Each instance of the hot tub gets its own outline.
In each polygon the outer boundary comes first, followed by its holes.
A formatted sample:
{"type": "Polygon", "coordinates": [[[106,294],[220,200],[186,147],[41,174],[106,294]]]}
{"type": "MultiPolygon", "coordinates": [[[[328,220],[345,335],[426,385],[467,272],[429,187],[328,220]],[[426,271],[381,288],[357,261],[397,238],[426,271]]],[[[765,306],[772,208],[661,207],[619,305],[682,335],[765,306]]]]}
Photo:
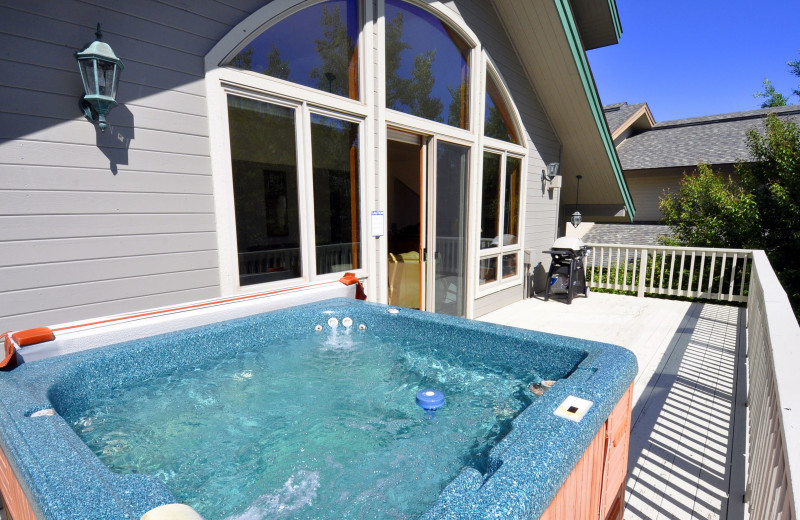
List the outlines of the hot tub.
{"type": "MultiPolygon", "coordinates": [[[[348,456],[387,461],[374,467],[360,460],[348,462],[386,479],[430,482],[405,518],[444,519],[512,519],[558,517],[554,496],[570,492],[584,495],[590,481],[601,483],[586,507],[607,516],[619,507],[619,468],[608,468],[616,447],[624,442],[630,414],[630,386],[636,373],[635,356],[621,347],[338,298],[23,363],[13,371],[0,374],[0,446],[33,512],[40,518],[137,519],[153,508],[181,501],[202,504],[204,479],[190,499],[178,499],[169,487],[178,477],[173,469],[158,466],[159,447],[131,467],[115,467],[115,450],[128,450],[127,439],[114,444],[114,432],[124,432],[127,418],[99,442],[91,437],[99,409],[114,408],[114,401],[138,393],[145,398],[130,406],[130,414],[148,406],[149,392],[170,394],[175,398],[166,415],[195,414],[201,423],[207,410],[228,405],[214,401],[218,395],[245,402],[245,407],[268,409],[275,389],[266,389],[249,403],[247,386],[259,373],[238,360],[274,349],[308,349],[323,369],[339,380],[345,373],[377,390],[360,359],[338,368],[343,349],[362,337],[379,338],[381,347],[365,347],[366,356],[402,358],[400,364],[374,370],[376,381],[388,380],[391,388],[376,396],[363,387],[343,397],[320,382],[319,395],[307,389],[275,397],[292,404],[307,402],[312,420],[332,406],[350,402],[350,408],[390,408],[389,417],[374,421],[360,417],[344,424],[368,445],[372,430],[391,423],[400,440],[374,442],[358,453],[343,449],[347,442],[310,427],[301,406],[277,415],[276,427],[300,421],[302,431],[317,431],[303,445],[290,436],[268,449],[267,465],[274,464],[270,449],[298,462],[282,486],[273,482],[241,499],[237,510],[214,510],[215,518],[280,518],[305,517],[321,499],[326,469],[343,464],[325,453],[348,451],[348,456]],[[394,464],[420,450],[396,443],[419,434],[432,445],[415,467],[429,473],[392,475],[394,464]],[[443,477],[430,458],[439,453],[436,442],[451,442],[440,451],[463,450],[466,465],[443,477]],[[435,412],[419,409],[414,402],[416,392],[436,383],[445,387],[445,405],[435,412]],[[223,391],[223,383],[213,382],[211,390],[184,390],[184,379],[208,380],[217,367],[227,367],[224,385],[243,385],[223,391]],[[460,400],[469,400],[497,416],[497,425],[487,425],[462,410],[460,400]],[[304,456],[305,448],[328,436],[335,448],[317,447],[322,455],[304,456]],[[481,379],[495,385],[497,392],[470,389],[481,379]],[[459,417],[480,425],[474,430],[460,428],[459,417]],[[284,496],[293,492],[310,492],[299,499],[284,496]],[[472,431],[478,431],[485,438],[471,441],[472,431]],[[308,347],[305,338],[316,338],[316,346],[308,347]],[[316,460],[317,469],[302,466],[316,460]],[[332,347],[321,354],[319,345],[332,347]]],[[[328,508],[345,507],[334,517],[362,518],[378,509],[351,510],[349,506],[375,490],[339,490],[328,508]]],[[[226,436],[254,439],[267,434],[262,423],[247,435],[248,422],[225,418],[226,436]]],[[[192,430],[180,430],[190,448],[184,457],[201,462],[214,456],[191,442],[192,430]]],[[[144,437],[157,438],[166,427],[145,416],[144,437]]],[[[410,502],[392,484],[377,502],[410,502]]],[[[249,447],[224,455],[230,458],[247,457],[258,449],[249,447]]],[[[291,361],[273,351],[265,366],[291,361]]],[[[83,341],[92,345],[104,342],[91,333],[83,341]]],[[[330,414],[349,417],[350,409],[336,409],[330,414]]],[[[270,378],[289,370],[281,366],[270,378]]]]}

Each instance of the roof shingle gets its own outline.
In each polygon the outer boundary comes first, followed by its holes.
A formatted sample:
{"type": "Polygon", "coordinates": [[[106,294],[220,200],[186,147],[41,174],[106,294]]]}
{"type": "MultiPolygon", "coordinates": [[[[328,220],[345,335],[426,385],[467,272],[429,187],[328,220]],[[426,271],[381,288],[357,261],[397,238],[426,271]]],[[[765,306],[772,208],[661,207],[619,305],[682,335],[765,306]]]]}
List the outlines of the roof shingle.
{"type": "Polygon", "coordinates": [[[711,164],[727,164],[750,160],[746,138],[747,131],[753,129],[762,130],[764,121],[769,113],[774,113],[782,119],[790,119],[800,126],[800,105],[789,106],[675,120],[658,123],[650,130],[628,138],[620,144],[617,150],[624,170],[693,166],[701,162],[711,164]]]}

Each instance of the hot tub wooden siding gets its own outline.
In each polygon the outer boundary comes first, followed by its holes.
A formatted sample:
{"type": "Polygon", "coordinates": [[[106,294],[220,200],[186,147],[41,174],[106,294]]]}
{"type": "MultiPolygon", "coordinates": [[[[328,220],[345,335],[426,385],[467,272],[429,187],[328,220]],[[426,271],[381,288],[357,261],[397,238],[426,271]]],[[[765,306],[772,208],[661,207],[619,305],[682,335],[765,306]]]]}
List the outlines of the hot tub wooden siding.
{"type": "Polygon", "coordinates": [[[601,428],[557,494],[540,519],[545,520],[584,520],[600,518],[602,520],[621,520],[624,512],[624,498],[631,419],[633,385],[631,385],[601,428]]]}
{"type": "Polygon", "coordinates": [[[23,491],[11,467],[2,450],[0,448],[0,493],[2,496],[2,503],[6,520],[36,520],[36,516],[31,508],[23,491]]]}

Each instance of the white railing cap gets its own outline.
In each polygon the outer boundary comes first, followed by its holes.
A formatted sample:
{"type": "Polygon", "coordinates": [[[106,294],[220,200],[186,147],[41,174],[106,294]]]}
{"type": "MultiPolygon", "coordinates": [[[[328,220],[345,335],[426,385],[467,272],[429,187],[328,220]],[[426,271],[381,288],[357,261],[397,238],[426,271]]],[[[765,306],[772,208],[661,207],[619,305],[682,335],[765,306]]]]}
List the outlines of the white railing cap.
{"type": "Polygon", "coordinates": [[[585,246],[592,248],[596,247],[607,248],[634,249],[638,249],[676,251],[687,251],[710,252],[740,254],[752,255],[753,250],[745,249],[732,249],[722,248],[700,247],[676,246],[643,245],[631,244],[613,244],[591,243],[586,243],[585,246]]]}

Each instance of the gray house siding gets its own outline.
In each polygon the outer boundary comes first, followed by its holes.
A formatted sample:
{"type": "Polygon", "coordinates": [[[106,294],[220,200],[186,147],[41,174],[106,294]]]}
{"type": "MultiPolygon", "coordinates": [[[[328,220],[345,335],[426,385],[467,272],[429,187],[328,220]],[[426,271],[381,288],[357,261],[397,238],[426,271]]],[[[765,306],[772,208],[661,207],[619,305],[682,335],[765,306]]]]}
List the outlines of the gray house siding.
{"type": "Polygon", "coordinates": [[[206,116],[203,57],[222,36],[263,2],[240,2],[238,8],[209,0],[192,4],[204,15],[191,14],[175,2],[42,1],[0,2],[0,92],[0,330],[19,329],[219,296],[215,226],[206,116]],[[125,63],[118,96],[121,105],[109,113],[107,131],[101,134],[79,114],[77,100],[82,90],[73,53],[92,40],[97,20],[103,23],[104,38],[125,63]]]}
{"type": "MultiPolygon", "coordinates": [[[[541,172],[547,163],[559,160],[560,143],[552,128],[539,99],[491,3],[483,0],[458,0],[447,4],[460,14],[477,36],[508,87],[521,117],[525,132],[530,144],[528,157],[527,190],[525,194],[526,209],[524,218],[525,232],[522,249],[533,249],[535,253],[534,265],[541,261],[549,268],[549,255],[542,255],[541,251],[549,249],[555,238],[558,203],[557,192],[544,188],[541,182],[541,172]]],[[[523,298],[522,286],[516,286],[477,299],[475,303],[475,316],[479,317],[523,298]]]]}
{"type": "MultiPolygon", "coordinates": [[[[24,2],[0,1],[0,73],[0,328],[14,330],[214,297],[220,295],[216,230],[209,149],[203,59],[224,34],[267,2],[251,0],[235,2],[236,6],[212,0],[193,2],[189,13],[179,0],[120,2],[65,0],[35,0],[24,2]],[[107,132],[101,133],[78,113],[77,100],[82,91],[73,53],[92,40],[97,20],[103,23],[104,38],[126,63],[118,93],[119,106],[109,114],[107,132]]],[[[545,163],[558,160],[560,144],[490,2],[478,0],[460,0],[448,3],[475,32],[510,89],[530,141],[523,248],[546,249],[554,239],[557,204],[552,191],[541,189],[540,173],[545,163]]],[[[520,285],[478,299],[475,313],[480,316],[522,297],[520,285]]]]}

